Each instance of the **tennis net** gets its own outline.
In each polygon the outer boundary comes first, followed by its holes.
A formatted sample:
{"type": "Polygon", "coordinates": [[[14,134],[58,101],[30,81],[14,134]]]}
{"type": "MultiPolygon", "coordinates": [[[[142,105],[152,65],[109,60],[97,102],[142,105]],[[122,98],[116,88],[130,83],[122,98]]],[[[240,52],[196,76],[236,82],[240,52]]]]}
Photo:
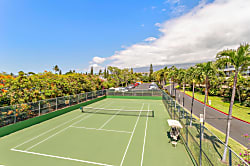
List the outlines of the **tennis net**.
{"type": "Polygon", "coordinates": [[[150,117],[154,117],[154,111],[152,110],[132,110],[116,109],[99,108],[89,107],[80,107],[80,109],[82,112],[83,113],[91,113],[102,114],[117,115],[134,116],[150,117]]]}

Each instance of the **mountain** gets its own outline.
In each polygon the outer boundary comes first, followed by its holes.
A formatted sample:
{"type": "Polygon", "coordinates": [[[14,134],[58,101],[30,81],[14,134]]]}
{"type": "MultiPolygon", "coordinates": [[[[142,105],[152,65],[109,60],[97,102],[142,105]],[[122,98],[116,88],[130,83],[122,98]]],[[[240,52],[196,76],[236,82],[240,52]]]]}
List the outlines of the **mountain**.
{"type": "MultiPolygon", "coordinates": [[[[154,66],[153,64],[153,71],[157,71],[166,67],[166,65],[169,69],[171,66],[174,66],[178,68],[181,68],[186,69],[190,67],[195,65],[196,64],[198,63],[185,63],[183,64],[179,64],[163,65],[156,65],[154,66]]],[[[146,67],[134,68],[134,72],[149,72],[149,70],[150,66],[146,67]]]]}

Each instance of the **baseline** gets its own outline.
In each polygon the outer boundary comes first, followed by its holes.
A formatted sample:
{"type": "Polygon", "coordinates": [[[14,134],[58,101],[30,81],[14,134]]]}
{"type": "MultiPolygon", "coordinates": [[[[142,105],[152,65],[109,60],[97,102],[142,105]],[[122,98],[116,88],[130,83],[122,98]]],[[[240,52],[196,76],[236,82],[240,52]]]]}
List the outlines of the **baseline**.
{"type": "Polygon", "coordinates": [[[113,166],[113,165],[102,163],[95,162],[91,161],[76,159],[67,157],[58,156],[46,154],[34,152],[24,150],[20,150],[12,148],[11,150],[13,151],[25,153],[30,154],[42,156],[48,157],[61,159],[74,161],[79,162],[91,164],[105,166],[113,166]]]}

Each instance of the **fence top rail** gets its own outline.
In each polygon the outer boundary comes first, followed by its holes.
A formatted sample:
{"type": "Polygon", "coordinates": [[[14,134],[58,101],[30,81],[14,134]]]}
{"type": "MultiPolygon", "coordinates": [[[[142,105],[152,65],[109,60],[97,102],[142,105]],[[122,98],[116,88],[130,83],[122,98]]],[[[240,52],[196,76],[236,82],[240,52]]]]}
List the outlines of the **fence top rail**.
{"type": "Polygon", "coordinates": [[[102,89],[104,90],[99,90],[88,92],[86,92],[78,94],[72,95],[60,96],[53,98],[52,98],[41,100],[34,102],[29,102],[23,103],[12,105],[4,106],[0,107],[0,111],[1,109],[14,108],[20,105],[24,104],[24,105],[39,104],[39,102],[42,102],[52,100],[56,100],[58,98],[65,98],[73,96],[81,95],[89,93],[93,93],[93,92],[97,93],[96,92],[105,90],[107,89],[102,89]]]}

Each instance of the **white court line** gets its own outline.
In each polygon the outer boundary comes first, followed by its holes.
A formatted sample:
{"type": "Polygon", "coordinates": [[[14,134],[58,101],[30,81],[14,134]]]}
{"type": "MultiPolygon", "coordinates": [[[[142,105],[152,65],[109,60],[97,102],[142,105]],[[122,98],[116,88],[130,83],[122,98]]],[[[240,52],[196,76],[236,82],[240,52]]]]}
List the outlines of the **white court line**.
{"type": "MultiPolygon", "coordinates": [[[[58,134],[62,132],[71,127],[71,126],[76,124],[82,121],[83,120],[84,120],[94,115],[95,114],[90,114],[92,115],[88,115],[78,121],[77,121],[65,128],[59,131],[52,135],[41,141],[26,149],[25,150],[27,151],[44,142],[58,134]]],[[[97,110],[96,112],[98,112],[97,110]]]]}
{"type": "MultiPolygon", "coordinates": [[[[101,129],[105,127],[109,122],[110,121],[118,114],[121,110],[119,111],[106,121],[99,129],[101,129]]],[[[123,108],[123,107],[122,106],[122,108],[123,108]]]]}
{"type": "MultiPolygon", "coordinates": [[[[41,134],[26,141],[14,147],[15,148],[19,147],[37,138],[41,136],[50,132],[50,131],[54,131],[53,130],[58,128],[64,125],[65,124],[66,124],[72,121],[85,115],[85,114],[78,116],[70,120],[63,123],[58,126],[46,131],[47,132],[45,132],[41,134]]],[[[102,104],[100,105],[102,106],[106,103],[102,104]]]]}
{"type": "Polygon", "coordinates": [[[137,119],[133,130],[130,138],[127,146],[124,154],[121,162],[120,165],[121,166],[123,165],[124,160],[127,153],[127,151],[129,147],[133,136],[138,122],[139,120],[139,118],[141,114],[141,112],[144,106],[144,104],[143,102],[140,113],[137,119]]]}
{"type": "Polygon", "coordinates": [[[102,129],[92,128],[82,127],[70,126],[73,128],[80,128],[84,129],[91,130],[103,131],[114,132],[127,133],[133,133],[128,131],[114,130],[102,129]]]}
{"type": "MultiPolygon", "coordinates": [[[[147,119],[146,119],[146,127],[145,127],[144,143],[143,143],[142,158],[141,158],[141,166],[143,165],[143,159],[144,159],[144,149],[145,149],[146,135],[147,134],[147,126],[148,126],[148,116],[147,116],[147,119]]],[[[148,104],[148,111],[149,111],[149,104],[148,104]]],[[[148,115],[148,114],[147,115],[148,115]]]]}
{"type": "Polygon", "coordinates": [[[76,124],[92,116],[93,114],[90,115],[88,115],[78,121],[75,122],[71,125],[57,132],[50,136],[45,139],[44,139],[41,141],[33,145],[26,149],[24,150],[27,151],[44,142],[58,134],[66,130],[71,127],[71,126],[76,124]]]}
{"type": "Polygon", "coordinates": [[[33,152],[28,151],[24,150],[19,150],[12,148],[11,150],[13,151],[25,153],[30,154],[42,156],[48,157],[61,159],[75,161],[85,163],[97,165],[106,166],[113,166],[109,164],[95,162],[83,160],[77,159],[66,157],[57,156],[53,155],[45,154],[33,152]]]}

